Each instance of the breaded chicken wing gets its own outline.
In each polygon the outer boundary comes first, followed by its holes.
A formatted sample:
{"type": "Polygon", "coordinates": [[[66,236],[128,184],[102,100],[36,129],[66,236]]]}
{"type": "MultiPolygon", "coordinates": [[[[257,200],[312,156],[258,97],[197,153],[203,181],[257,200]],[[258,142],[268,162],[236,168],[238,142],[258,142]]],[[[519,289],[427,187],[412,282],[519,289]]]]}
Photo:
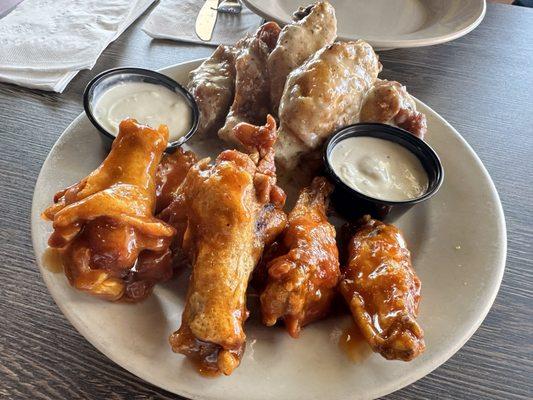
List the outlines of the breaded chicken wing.
{"type": "Polygon", "coordinates": [[[155,181],[155,171],[168,142],[168,129],[163,125],[156,130],[140,125],[134,120],[121,121],[119,133],[112,146],[111,152],[98,168],[78,183],[56,194],[53,205],[43,212],[43,217],[53,222],[54,230],[49,239],[49,247],[60,248],[66,274],[71,284],[77,288],[108,300],[117,300],[121,298],[132,301],[140,300],[147,296],[156,282],[170,278],[172,274],[169,246],[175,232],[173,228],[153,216],[156,198],[155,181]]]}
{"type": "MultiPolygon", "coordinates": [[[[193,266],[181,327],[169,338],[173,351],[184,354],[196,363],[200,372],[215,374],[222,373],[229,375],[239,364],[245,347],[245,336],[243,325],[248,315],[246,308],[246,291],[250,276],[262,253],[264,246],[283,230],[287,219],[281,209],[286,197],[276,183],[273,148],[276,136],[275,120],[269,116],[266,127],[257,127],[242,123],[235,128],[235,136],[252,151],[250,155],[233,150],[221,153],[212,165],[207,158],[192,166],[176,200],[185,203],[187,227],[184,238],[183,246],[190,256],[193,266]]],[[[174,215],[166,210],[161,215],[174,215]]]]}
{"type": "Polygon", "coordinates": [[[268,273],[266,286],[260,297],[263,321],[268,327],[273,325],[282,318],[291,337],[298,337],[301,327],[326,315],[330,307],[340,275],[338,253],[335,238],[335,229],[328,221],[326,214],[327,200],[332,188],[325,178],[316,177],[310,187],[303,189],[294,208],[288,216],[288,225],[280,241],[274,244],[277,248],[274,252],[280,255],[269,261],[266,268],[268,273]]]}
{"type": "Polygon", "coordinates": [[[326,1],[321,1],[301,9],[294,14],[294,22],[285,26],[280,33],[276,46],[268,58],[268,70],[270,77],[270,95],[273,112],[277,113],[280,101],[287,78],[290,72],[301,65],[312,55],[324,46],[332,44],[336,37],[337,31],[337,24],[334,8],[326,1]]]}
{"type": "Polygon", "coordinates": [[[348,304],[355,320],[363,335],[374,351],[379,353],[387,359],[410,361],[424,351],[425,347],[423,331],[416,320],[420,298],[420,281],[412,267],[410,253],[399,230],[392,225],[388,225],[366,216],[350,242],[348,262],[343,271],[343,278],[339,286],[340,291],[348,304]]]}
{"type": "Polygon", "coordinates": [[[280,128],[278,141],[276,147],[276,156],[281,165],[292,170],[302,155],[317,150],[330,135],[338,128],[357,122],[364,95],[373,85],[381,68],[378,58],[370,45],[362,40],[354,42],[337,42],[318,51],[301,66],[290,73],[285,86],[279,109],[280,128]]]}

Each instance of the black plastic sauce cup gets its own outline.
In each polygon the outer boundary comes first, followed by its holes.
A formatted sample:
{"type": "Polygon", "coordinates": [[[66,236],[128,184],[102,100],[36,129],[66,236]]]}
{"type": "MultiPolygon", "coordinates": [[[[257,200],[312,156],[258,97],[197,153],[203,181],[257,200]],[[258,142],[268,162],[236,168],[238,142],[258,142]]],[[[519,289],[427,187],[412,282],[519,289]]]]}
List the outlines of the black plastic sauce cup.
{"type": "Polygon", "coordinates": [[[352,221],[366,214],[370,214],[374,218],[391,222],[395,220],[416,204],[423,202],[433,196],[439,189],[443,181],[444,175],[442,165],[436,153],[427,143],[405,130],[385,124],[375,123],[359,123],[342,128],[329,138],[325,146],[323,156],[326,173],[336,186],[332,196],[332,203],[338,213],[352,221]],[[348,186],[337,174],[330,164],[330,156],[332,151],[337,144],[346,139],[359,136],[373,137],[391,141],[400,145],[415,155],[420,161],[428,177],[428,189],[420,196],[406,201],[388,201],[368,196],[348,186]]]}
{"type": "Polygon", "coordinates": [[[197,130],[199,119],[199,108],[193,96],[182,86],[172,79],[160,73],[154,71],[138,68],[126,67],[108,70],[99,74],[88,83],[83,95],[83,102],[85,113],[91,122],[107,140],[113,141],[116,136],[106,130],[97,120],[94,115],[94,106],[101,95],[115,85],[127,82],[143,82],[163,86],[185,99],[192,112],[192,122],[191,127],[188,132],[177,140],[167,144],[167,151],[180,146],[192,137],[197,130]]]}

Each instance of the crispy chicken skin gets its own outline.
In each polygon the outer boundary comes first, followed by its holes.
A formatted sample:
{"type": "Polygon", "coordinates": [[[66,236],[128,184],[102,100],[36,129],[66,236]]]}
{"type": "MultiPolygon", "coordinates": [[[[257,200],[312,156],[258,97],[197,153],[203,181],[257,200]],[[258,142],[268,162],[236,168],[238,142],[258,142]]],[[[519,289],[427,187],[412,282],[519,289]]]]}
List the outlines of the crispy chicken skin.
{"type": "Polygon", "coordinates": [[[269,261],[266,268],[268,272],[266,287],[260,297],[263,322],[268,326],[274,325],[278,319],[283,319],[287,330],[292,337],[298,337],[301,327],[325,316],[329,310],[340,275],[338,253],[335,238],[335,228],[328,222],[326,214],[328,196],[332,190],[332,186],[325,178],[316,177],[310,186],[302,190],[295,206],[288,217],[288,224],[279,243],[274,244],[277,248],[274,253],[282,254],[269,261]]]}
{"type": "MultiPolygon", "coordinates": [[[[281,209],[285,201],[285,194],[276,184],[273,148],[276,137],[276,126],[273,118],[268,116],[267,125],[262,128],[242,123],[235,127],[235,134],[252,154],[245,154],[235,150],[223,151],[212,165],[207,158],[192,166],[176,199],[185,205],[187,226],[183,242],[183,246],[190,256],[193,266],[181,327],[169,338],[173,351],[184,354],[195,362],[200,372],[211,374],[223,373],[229,375],[239,364],[244,351],[245,339],[243,324],[249,314],[246,308],[246,291],[250,276],[262,253],[264,247],[285,228],[286,218],[281,209]]],[[[168,213],[164,210],[162,217],[168,213]]]]}
{"type": "Polygon", "coordinates": [[[173,228],[153,216],[156,198],[155,191],[155,171],[168,142],[168,130],[164,125],[155,130],[130,119],[121,122],[119,133],[108,156],[98,168],[78,183],[57,193],[54,198],[54,204],[43,212],[43,218],[53,222],[54,230],[49,239],[49,247],[60,248],[66,274],[71,284],[77,288],[108,300],[124,299],[130,301],[140,300],[149,295],[154,284],[158,281],[168,279],[172,274],[170,253],[168,248],[175,232],[173,228]]]}
{"type": "Polygon", "coordinates": [[[155,177],[156,183],[156,214],[168,206],[172,201],[179,187],[184,180],[190,168],[198,161],[194,152],[190,151],[186,151],[179,147],[171,153],[165,153],[162,158],[160,163],[157,168],[155,177]]]}
{"type": "Polygon", "coordinates": [[[241,145],[235,136],[233,128],[240,122],[247,122],[255,125],[263,123],[270,110],[270,104],[269,95],[270,83],[267,68],[267,60],[270,53],[276,44],[280,30],[279,26],[273,22],[268,22],[260,27],[254,36],[246,37],[240,40],[235,46],[235,68],[236,72],[235,87],[235,96],[224,125],[218,132],[219,137],[223,140],[232,142],[236,144],[241,145]]]}
{"type": "Polygon", "coordinates": [[[287,78],[290,72],[301,65],[312,55],[324,46],[332,44],[336,37],[337,31],[337,24],[334,8],[326,1],[321,1],[301,9],[295,13],[293,23],[285,26],[280,33],[276,46],[268,58],[268,70],[270,77],[270,91],[272,110],[277,113],[280,101],[287,78]]]}
{"type": "Polygon", "coordinates": [[[234,97],[235,79],[235,56],[233,47],[220,45],[211,56],[206,60],[197,68],[190,73],[188,88],[198,104],[200,115],[197,135],[201,135],[206,133],[217,132],[223,124],[234,97]]]}
{"type": "Polygon", "coordinates": [[[415,103],[404,86],[397,82],[378,79],[370,91],[365,96],[361,109],[360,118],[360,122],[376,122],[394,124],[410,132],[416,136],[422,139],[427,131],[427,124],[425,115],[417,111],[415,103]]]}
{"type": "Polygon", "coordinates": [[[399,230],[392,225],[388,225],[367,216],[362,219],[362,225],[358,228],[349,245],[349,257],[339,288],[350,308],[354,318],[363,335],[374,351],[379,353],[387,359],[410,361],[424,351],[425,347],[422,330],[416,321],[420,297],[420,281],[412,267],[410,253],[399,230]]]}
{"type": "Polygon", "coordinates": [[[371,46],[362,40],[354,42],[337,42],[318,51],[301,66],[290,73],[287,80],[279,108],[280,129],[276,150],[277,160],[284,168],[293,169],[301,156],[317,149],[338,128],[357,122],[364,95],[373,85],[381,68],[378,58],[371,46]]]}

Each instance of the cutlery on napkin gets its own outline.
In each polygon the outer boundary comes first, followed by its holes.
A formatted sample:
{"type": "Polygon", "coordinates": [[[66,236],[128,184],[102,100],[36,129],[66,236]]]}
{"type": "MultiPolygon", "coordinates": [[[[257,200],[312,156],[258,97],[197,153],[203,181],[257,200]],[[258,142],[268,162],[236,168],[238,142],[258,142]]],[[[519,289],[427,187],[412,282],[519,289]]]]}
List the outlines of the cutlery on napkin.
{"type": "Polygon", "coordinates": [[[253,13],[244,6],[240,14],[236,15],[219,13],[213,33],[211,41],[207,42],[201,40],[197,35],[195,29],[195,22],[199,12],[206,0],[160,0],[160,4],[154,9],[147,19],[142,28],[145,33],[154,38],[161,39],[167,39],[187,42],[214,45],[225,44],[232,45],[248,33],[253,33],[262,22],[262,18],[253,13]]]}
{"type": "Polygon", "coordinates": [[[206,0],[199,12],[196,19],[195,26],[195,31],[198,37],[203,41],[210,41],[212,38],[212,34],[217,20],[218,12],[217,10],[218,6],[219,0],[206,0]]]}
{"type": "Polygon", "coordinates": [[[0,20],[0,80],[32,88],[62,92],[79,70],[92,68],[105,48],[113,41],[155,1],[153,0],[25,0],[6,16],[0,20]]]}

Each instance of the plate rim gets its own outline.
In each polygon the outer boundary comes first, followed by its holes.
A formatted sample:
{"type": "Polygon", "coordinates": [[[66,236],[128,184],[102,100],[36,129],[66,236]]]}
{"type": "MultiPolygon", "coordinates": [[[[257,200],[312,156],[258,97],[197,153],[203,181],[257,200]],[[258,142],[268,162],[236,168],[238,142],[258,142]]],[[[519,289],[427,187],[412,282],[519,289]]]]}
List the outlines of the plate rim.
{"type": "MultiPolygon", "coordinates": [[[[501,236],[501,250],[500,258],[495,263],[498,267],[498,273],[491,289],[491,294],[484,308],[466,334],[449,350],[425,366],[420,367],[420,371],[413,375],[406,374],[403,379],[394,381],[394,384],[383,385],[372,393],[360,395],[360,399],[375,399],[397,391],[415,382],[429,374],[456,354],[474,334],[479,328],[488,314],[499,292],[506,266],[507,252],[507,233],[505,217],[500,197],[491,177],[478,155],[460,133],[439,114],[430,107],[413,96],[414,100],[431,111],[436,118],[454,132],[456,136],[467,149],[488,181],[490,190],[495,197],[498,226],[498,231],[501,236]]],[[[194,400],[219,400],[223,398],[199,394],[191,393],[186,390],[177,391],[171,388],[163,381],[159,381],[157,377],[146,373],[144,369],[135,369],[135,363],[123,359],[118,360],[118,357],[110,352],[98,341],[86,336],[83,321],[76,317],[74,312],[63,302],[58,301],[52,287],[51,275],[46,273],[41,258],[36,254],[37,242],[41,239],[37,237],[34,220],[39,218],[41,211],[37,209],[36,199],[37,193],[36,189],[43,173],[44,168],[63,135],[70,130],[86,115],[82,111],[63,131],[50,150],[42,165],[34,187],[31,210],[31,233],[32,245],[35,257],[40,273],[49,293],[64,316],[69,321],[79,334],[101,353],[114,363],[146,382],[168,392],[194,400]]],[[[198,65],[207,58],[201,58],[174,64],[157,70],[159,72],[166,74],[175,69],[198,65]]],[[[351,400],[351,397],[340,397],[336,400],[351,400]]]]}
{"type": "MultiPolygon", "coordinates": [[[[477,27],[483,20],[486,14],[487,5],[485,0],[471,0],[478,1],[480,6],[482,7],[481,11],[473,22],[466,27],[462,29],[449,33],[424,39],[385,40],[371,40],[363,39],[377,50],[386,50],[398,48],[408,48],[423,47],[445,43],[459,38],[469,33],[477,27]]],[[[246,7],[256,14],[268,20],[272,20],[283,26],[291,22],[278,17],[265,10],[260,0],[242,0],[246,7]]],[[[347,41],[351,41],[360,39],[356,37],[346,36],[338,36],[336,40],[347,41]]]]}

